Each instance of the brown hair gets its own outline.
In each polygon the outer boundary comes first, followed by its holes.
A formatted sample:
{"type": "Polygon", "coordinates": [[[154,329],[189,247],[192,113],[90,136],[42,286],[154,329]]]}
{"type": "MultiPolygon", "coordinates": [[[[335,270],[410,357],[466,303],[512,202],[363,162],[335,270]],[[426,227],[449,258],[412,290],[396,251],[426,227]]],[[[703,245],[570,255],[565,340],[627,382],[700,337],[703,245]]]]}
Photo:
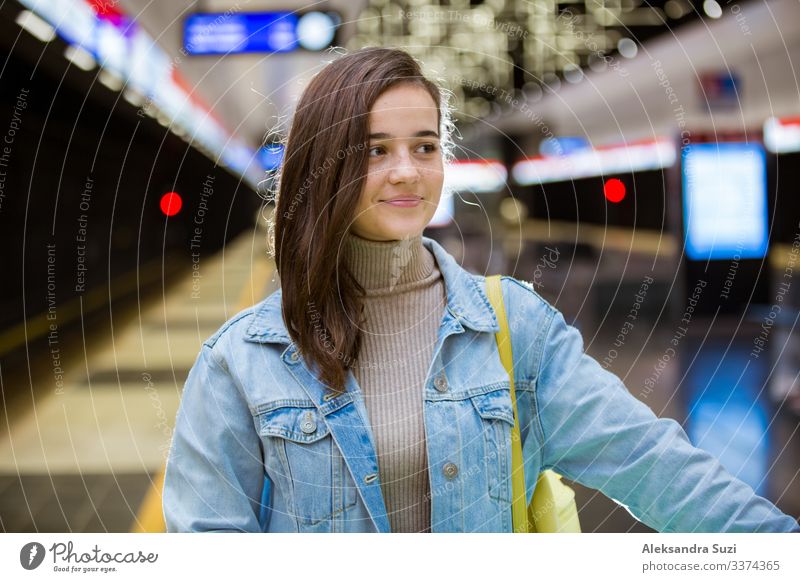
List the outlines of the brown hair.
{"type": "Polygon", "coordinates": [[[317,375],[326,386],[338,393],[344,391],[347,370],[354,365],[361,347],[362,300],[365,291],[344,265],[340,250],[343,239],[353,220],[367,171],[369,135],[368,118],[374,102],[388,88],[399,83],[417,84],[427,90],[437,105],[441,150],[446,162],[451,155],[451,123],[447,101],[448,93],[423,75],[419,63],[404,50],[374,47],[361,49],[336,58],[315,75],[299,99],[285,146],[282,165],[276,180],[276,206],[268,237],[281,282],[283,319],[290,335],[310,369],[318,365],[317,375]]]}

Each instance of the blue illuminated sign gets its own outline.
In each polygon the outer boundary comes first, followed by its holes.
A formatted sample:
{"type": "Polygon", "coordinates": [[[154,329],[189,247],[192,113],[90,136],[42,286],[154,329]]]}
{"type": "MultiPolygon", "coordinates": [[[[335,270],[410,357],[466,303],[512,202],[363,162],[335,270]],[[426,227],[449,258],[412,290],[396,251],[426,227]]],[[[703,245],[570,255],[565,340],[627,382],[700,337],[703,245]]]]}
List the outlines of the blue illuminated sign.
{"type": "Polygon", "coordinates": [[[279,168],[282,160],[284,147],[280,144],[270,144],[260,148],[258,153],[260,162],[265,171],[273,171],[279,168]]]}
{"type": "Polygon", "coordinates": [[[188,54],[195,55],[253,53],[271,53],[290,52],[298,49],[321,50],[329,46],[333,40],[336,27],[341,19],[335,13],[310,12],[302,15],[294,12],[262,12],[258,13],[207,13],[190,15],[184,22],[184,48],[188,54]]]}
{"type": "Polygon", "coordinates": [[[574,153],[591,149],[591,144],[586,138],[574,136],[565,136],[561,137],[549,137],[545,139],[540,143],[539,149],[541,156],[566,156],[574,153]]]}
{"type": "Polygon", "coordinates": [[[768,251],[768,234],[766,184],[766,157],[763,149],[759,144],[739,143],[701,143],[684,146],[682,153],[683,215],[686,256],[694,261],[763,258],[768,251]]]}

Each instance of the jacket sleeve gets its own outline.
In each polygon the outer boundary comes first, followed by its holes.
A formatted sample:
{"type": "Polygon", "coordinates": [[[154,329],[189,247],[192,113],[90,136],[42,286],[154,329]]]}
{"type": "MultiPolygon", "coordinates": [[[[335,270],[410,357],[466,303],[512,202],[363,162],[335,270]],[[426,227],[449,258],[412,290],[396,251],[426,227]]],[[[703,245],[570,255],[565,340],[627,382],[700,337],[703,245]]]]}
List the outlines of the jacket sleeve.
{"type": "Polygon", "coordinates": [[[679,423],[671,419],[656,417],[650,408],[632,395],[617,376],[606,370],[594,359],[584,353],[582,337],[577,329],[567,324],[559,311],[551,307],[553,311],[542,356],[537,392],[538,413],[545,439],[542,453],[543,469],[552,468],[569,479],[598,490],[623,505],[638,519],[654,529],[663,532],[800,532],[797,521],[782,512],[766,499],[756,495],[751,487],[734,477],[709,453],[693,446],[679,423]]]}
{"type": "Polygon", "coordinates": [[[262,499],[269,491],[270,483],[264,472],[261,442],[246,402],[235,381],[215,358],[211,348],[204,344],[187,378],[178,412],[169,456],[166,467],[162,500],[167,532],[228,531],[261,531],[265,512],[262,499]]]}

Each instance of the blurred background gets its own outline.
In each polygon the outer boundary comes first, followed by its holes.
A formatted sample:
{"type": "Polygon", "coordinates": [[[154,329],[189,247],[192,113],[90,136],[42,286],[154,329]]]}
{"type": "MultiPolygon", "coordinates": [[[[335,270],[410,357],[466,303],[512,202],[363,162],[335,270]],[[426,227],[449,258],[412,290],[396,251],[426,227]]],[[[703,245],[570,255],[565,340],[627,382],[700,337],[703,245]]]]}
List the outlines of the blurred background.
{"type": "MultiPolygon", "coordinates": [[[[273,208],[269,192],[294,104],[311,76],[339,53],[367,46],[400,46],[422,61],[427,75],[449,90],[458,129],[456,159],[446,170],[448,191],[425,235],[437,240],[471,272],[524,278],[583,332],[586,350],[656,412],[680,421],[694,444],[715,454],[728,469],[791,516],[800,517],[800,341],[796,332],[800,302],[800,82],[800,4],[795,0],[700,1],[586,0],[380,0],[282,1],[8,0],[0,4],[0,294],[0,532],[163,531],[160,501],[161,480],[183,383],[203,341],[235,312],[264,298],[279,286],[267,251],[265,223],[273,208]]],[[[584,532],[650,531],[613,500],[575,484],[584,532]]]]}

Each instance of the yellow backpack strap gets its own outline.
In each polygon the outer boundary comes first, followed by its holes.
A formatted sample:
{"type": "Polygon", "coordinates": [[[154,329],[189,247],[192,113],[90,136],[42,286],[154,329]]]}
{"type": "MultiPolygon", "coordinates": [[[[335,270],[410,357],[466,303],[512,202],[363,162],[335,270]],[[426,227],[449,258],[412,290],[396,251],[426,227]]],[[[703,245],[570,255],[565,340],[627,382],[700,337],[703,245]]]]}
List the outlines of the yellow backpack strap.
{"type": "Polygon", "coordinates": [[[500,275],[486,277],[486,284],[488,297],[496,313],[500,329],[496,334],[496,338],[502,363],[509,376],[510,392],[514,415],[514,424],[511,437],[512,445],[512,514],[513,532],[518,533],[528,533],[529,525],[520,434],[514,383],[512,346],[502,293],[500,275]]]}

